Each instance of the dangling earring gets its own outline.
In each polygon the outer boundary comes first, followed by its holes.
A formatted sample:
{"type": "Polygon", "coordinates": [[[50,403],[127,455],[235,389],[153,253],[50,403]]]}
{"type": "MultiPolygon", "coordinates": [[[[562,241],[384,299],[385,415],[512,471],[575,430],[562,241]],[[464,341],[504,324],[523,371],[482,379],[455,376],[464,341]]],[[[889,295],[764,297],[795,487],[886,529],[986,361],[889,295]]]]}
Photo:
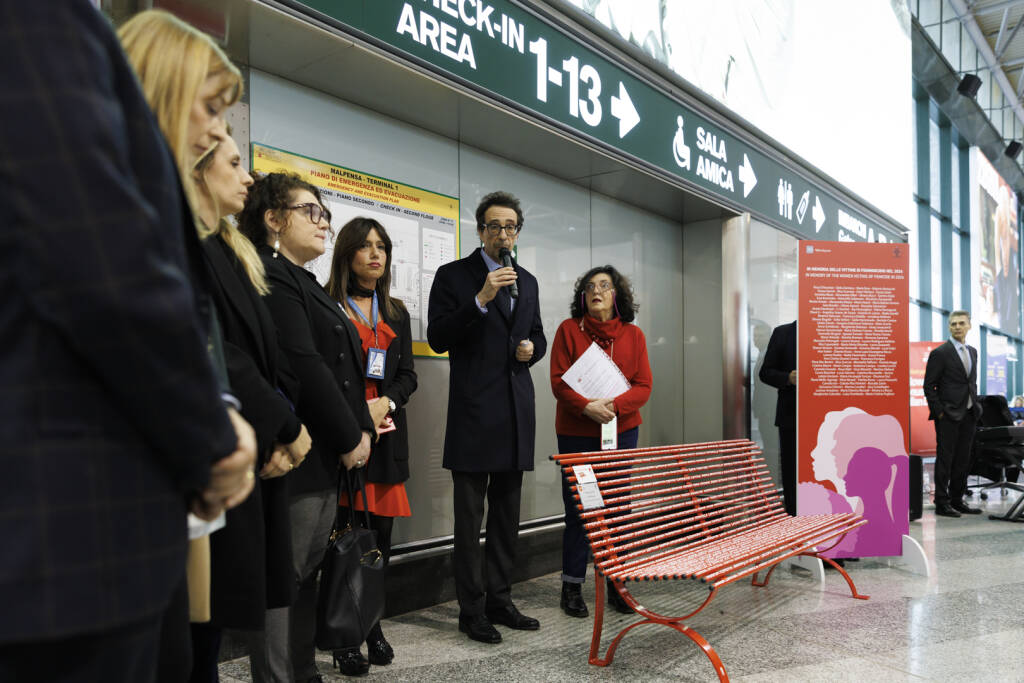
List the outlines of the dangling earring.
{"type": "Polygon", "coordinates": [[[617,318],[618,316],[621,320],[621,316],[617,307],[617,297],[614,291],[613,293],[613,307],[615,311],[617,318]]]}
{"type": "Polygon", "coordinates": [[[273,258],[277,259],[279,254],[280,244],[279,233],[275,233],[275,240],[273,246],[273,258]]]}

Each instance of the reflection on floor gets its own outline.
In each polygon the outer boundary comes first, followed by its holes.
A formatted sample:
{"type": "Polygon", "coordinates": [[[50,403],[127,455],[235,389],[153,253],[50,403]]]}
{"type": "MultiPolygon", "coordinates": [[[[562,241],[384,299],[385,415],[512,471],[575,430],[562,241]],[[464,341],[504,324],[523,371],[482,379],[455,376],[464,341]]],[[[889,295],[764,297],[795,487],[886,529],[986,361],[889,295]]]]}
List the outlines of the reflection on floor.
{"type": "MultiPolygon", "coordinates": [[[[689,623],[716,648],[733,681],[1024,681],[1024,525],[989,520],[987,514],[956,519],[936,517],[929,505],[922,519],[911,524],[911,535],[922,544],[932,568],[931,578],[911,574],[882,559],[865,559],[847,566],[860,591],[871,596],[869,601],[852,600],[841,576],[828,571],[824,588],[800,569],[775,572],[767,589],[755,588],[744,582],[725,587],[712,604],[689,623]]],[[[394,681],[717,681],[709,661],[688,638],[662,626],[642,626],[625,637],[611,666],[603,669],[586,663],[593,620],[568,618],[559,610],[559,575],[553,574],[516,585],[512,594],[522,611],[541,620],[539,632],[515,632],[498,626],[505,640],[497,647],[473,642],[457,631],[457,603],[447,603],[387,620],[383,629],[397,653],[391,666],[371,668],[370,679],[394,681]]],[[[636,591],[642,602],[667,613],[666,606],[691,604],[704,590],[679,583],[651,583],[636,591]]],[[[251,681],[247,658],[221,664],[222,682],[251,681]]],[[[1017,494],[992,491],[984,504],[975,497],[971,505],[981,504],[986,513],[1003,513],[1017,494]]],[[[320,668],[325,681],[345,680],[331,669],[329,656],[320,654],[320,668]]],[[[605,633],[614,633],[631,618],[613,614],[606,618],[605,633]]],[[[593,612],[593,586],[588,578],[586,597],[593,612]]]]}

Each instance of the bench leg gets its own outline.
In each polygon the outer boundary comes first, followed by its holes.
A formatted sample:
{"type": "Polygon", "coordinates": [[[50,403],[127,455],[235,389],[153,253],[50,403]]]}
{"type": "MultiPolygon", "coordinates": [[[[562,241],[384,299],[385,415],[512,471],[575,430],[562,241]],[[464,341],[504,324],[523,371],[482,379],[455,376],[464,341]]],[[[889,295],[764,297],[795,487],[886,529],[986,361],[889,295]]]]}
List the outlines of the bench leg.
{"type": "MultiPolygon", "coordinates": [[[[708,641],[696,631],[678,622],[680,618],[665,618],[641,608],[642,613],[638,612],[639,616],[647,617],[641,621],[631,624],[620,631],[611,642],[603,658],[599,655],[600,641],[603,628],[603,620],[605,605],[605,590],[603,577],[595,572],[596,600],[593,632],[590,652],[588,660],[590,664],[604,667],[612,663],[616,649],[624,636],[635,627],[647,624],[661,624],[674,629],[686,636],[698,645],[711,662],[719,678],[720,683],[728,683],[729,679],[722,661],[708,641]]],[[[710,601],[717,591],[713,590],[697,611],[698,613],[710,601]]]]}
{"type": "Polygon", "coordinates": [[[758,581],[759,572],[754,574],[752,577],[752,585],[758,587],[762,587],[766,586],[769,580],[771,575],[778,566],[777,564],[771,567],[766,574],[763,581],[758,581]]]}

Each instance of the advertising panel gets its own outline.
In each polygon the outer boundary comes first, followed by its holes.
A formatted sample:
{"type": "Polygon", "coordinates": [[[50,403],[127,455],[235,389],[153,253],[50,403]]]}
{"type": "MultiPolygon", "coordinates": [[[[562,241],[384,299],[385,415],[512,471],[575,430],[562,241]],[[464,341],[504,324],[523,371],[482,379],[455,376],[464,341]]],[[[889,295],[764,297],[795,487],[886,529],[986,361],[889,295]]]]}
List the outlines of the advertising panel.
{"type": "Polygon", "coordinates": [[[933,422],[929,420],[929,410],[923,387],[923,382],[928,356],[933,349],[941,345],[943,341],[910,342],[909,364],[910,392],[910,453],[922,456],[934,456],[936,452],[936,436],[933,422]]]}
{"type": "MultiPolygon", "coordinates": [[[[386,229],[393,243],[391,293],[404,303],[410,314],[414,354],[437,357],[426,342],[427,303],[435,272],[443,264],[459,257],[459,200],[388,179],[302,156],[257,143],[252,143],[252,170],[257,173],[283,172],[296,174],[320,189],[324,201],[332,214],[331,223],[335,233],[348,221],[358,216],[375,219],[386,229]]],[[[323,286],[328,280],[334,243],[330,239],[325,253],[306,266],[323,286]]]]}
{"type": "Polygon", "coordinates": [[[985,376],[986,380],[984,393],[992,395],[1006,395],[1008,385],[1007,381],[1008,373],[1009,348],[1008,339],[1000,335],[989,334],[987,339],[985,376]]]}
{"type": "Polygon", "coordinates": [[[904,245],[888,245],[800,241],[798,253],[799,298],[797,383],[798,405],[798,476],[797,495],[798,515],[854,511],[863,515],[869,523],[846,536],[826,554],[833,557],[899,556],[909,523],[909,332],[908,248],[904,245]]]}
{"type": "Polygon", "coordinates": [[[972,269],[974,283],[975,321],[1014,336],[1020,336],[1020,315],[1021,304],[1019,288],[1020,259],[1017,224],[1017,199],[1012,189],[984,156],[980,149],[974,148],[972,152],[972,223],[971,227],[972,269]]]}

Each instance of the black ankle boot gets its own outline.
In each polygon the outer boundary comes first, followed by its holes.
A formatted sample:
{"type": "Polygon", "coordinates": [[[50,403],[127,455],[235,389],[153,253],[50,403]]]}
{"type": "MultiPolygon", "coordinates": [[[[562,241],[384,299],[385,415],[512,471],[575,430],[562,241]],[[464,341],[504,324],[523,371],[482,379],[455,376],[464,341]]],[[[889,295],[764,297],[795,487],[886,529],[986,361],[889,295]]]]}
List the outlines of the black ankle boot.
{"type": "Polygon", "coordinates": [[[582,596],[581,589],[582,584],[563,581],[561,592],[561,609],[568,615],[573,617],[584,618],[589,616],[589,612],[582,596]]]}
{"type": "Polygon", "coordinates": [[[368,660],[371,665],[388,665],[393,661],[394,655],[394,651],[384,636],[379,623],[370,630],[366,640],[368,652],[367,656],[368,660]]]}
{"type": "Polygon", "coordinates": [[[361,676],[365,675],[369,672],[370,664],[366,658],[361,653],[357,647],[353,649],[337,650],[333,652],[333,665],[338,668],[343,675],[348,676],[361,676]]]}

